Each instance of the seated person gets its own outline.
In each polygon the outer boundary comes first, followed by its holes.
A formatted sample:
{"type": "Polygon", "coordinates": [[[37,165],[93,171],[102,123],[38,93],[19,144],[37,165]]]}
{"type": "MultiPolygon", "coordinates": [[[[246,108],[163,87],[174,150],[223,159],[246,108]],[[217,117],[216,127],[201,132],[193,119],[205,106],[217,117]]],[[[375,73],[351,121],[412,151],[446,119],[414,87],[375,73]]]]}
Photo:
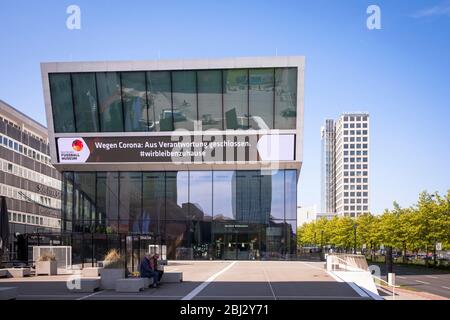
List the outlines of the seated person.
{"type": "Polygon", "coordinates": [[[140,277],[145,278],[153,278],[153,285],[152,285],[155,289],[157,286],[158,281],[160,278],[159,274],[155,266],[156,266],[153,261],[155,255],[151,254],[146,254],[140,264],[140,277]]]}
{"type": "Polygon", "coordinates": [[[159,255],[154,253],[153,258],[150,259],[150,260],[153,271],[154,269],[158,274],[158,283],[160,282],[164,272],[162,266],[159,269],[158,263],[159,255]]]}

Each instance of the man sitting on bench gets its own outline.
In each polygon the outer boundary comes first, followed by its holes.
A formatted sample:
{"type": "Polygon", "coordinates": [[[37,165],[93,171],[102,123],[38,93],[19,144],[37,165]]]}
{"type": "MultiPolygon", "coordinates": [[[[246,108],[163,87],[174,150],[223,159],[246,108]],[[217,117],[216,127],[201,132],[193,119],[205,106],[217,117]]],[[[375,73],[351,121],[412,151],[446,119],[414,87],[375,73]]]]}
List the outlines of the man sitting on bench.
{"type": "Polygon", "coordinates": [[[157,269],[157,265],[154,262],[154,255],[152,254],[146,254],[140,264],[140,276],[143,278],[153,278],[153,287],[156,288],[157,284],[160,279],[160,275],[157,269]]]}

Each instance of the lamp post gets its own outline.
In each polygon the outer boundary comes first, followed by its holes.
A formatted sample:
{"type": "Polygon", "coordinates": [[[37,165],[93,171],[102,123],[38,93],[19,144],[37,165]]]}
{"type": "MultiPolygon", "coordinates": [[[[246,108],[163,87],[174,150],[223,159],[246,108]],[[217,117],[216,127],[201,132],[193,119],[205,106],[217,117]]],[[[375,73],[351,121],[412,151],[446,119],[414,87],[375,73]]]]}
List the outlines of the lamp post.
{"type": "Polygon", "coordinates": [[[354,229],[354,254],[356,254],[357,240],[356,236],[358,235],[356,234],[357,228],[357,224],[355,223],[353,227],[354,229]]]}

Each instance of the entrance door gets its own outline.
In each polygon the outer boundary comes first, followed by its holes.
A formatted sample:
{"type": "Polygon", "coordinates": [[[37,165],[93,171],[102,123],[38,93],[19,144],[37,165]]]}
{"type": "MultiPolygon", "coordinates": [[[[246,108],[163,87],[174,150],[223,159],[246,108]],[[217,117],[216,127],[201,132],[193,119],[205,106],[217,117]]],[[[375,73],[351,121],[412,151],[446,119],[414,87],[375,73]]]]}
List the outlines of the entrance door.
{"type": "Polygon", "coordinates": [[[234,231],[235,232],[221,234],[220,236],[216,238],[216,259],[233,260],[254,260],[259,259],[259,241],[257,235],[245,233],[241,233],[234,231]]]}

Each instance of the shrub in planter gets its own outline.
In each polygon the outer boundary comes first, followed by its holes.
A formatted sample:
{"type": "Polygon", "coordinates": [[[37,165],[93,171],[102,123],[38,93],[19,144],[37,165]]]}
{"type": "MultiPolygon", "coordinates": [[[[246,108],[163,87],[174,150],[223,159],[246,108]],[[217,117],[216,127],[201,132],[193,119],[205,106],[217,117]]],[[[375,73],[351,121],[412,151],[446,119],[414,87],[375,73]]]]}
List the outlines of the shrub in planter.
{"type": "Polygon", "coordinates": [[[45,253],[40,256],[36,262],[36,275],[44,274],[49,275],[56,275],[57,273],[57,262],[55,257],[53,254],[45,253]]]}
{"type": "Polygon", "coordinates": [[[116,280],[120,279],[125,278],[125,271],[124,260],[116,250],[112,248],[105,256],[103,263],[103,269],[100,269],[99,271],[101,278],[101,289],[115,289],[116,280]]]}

